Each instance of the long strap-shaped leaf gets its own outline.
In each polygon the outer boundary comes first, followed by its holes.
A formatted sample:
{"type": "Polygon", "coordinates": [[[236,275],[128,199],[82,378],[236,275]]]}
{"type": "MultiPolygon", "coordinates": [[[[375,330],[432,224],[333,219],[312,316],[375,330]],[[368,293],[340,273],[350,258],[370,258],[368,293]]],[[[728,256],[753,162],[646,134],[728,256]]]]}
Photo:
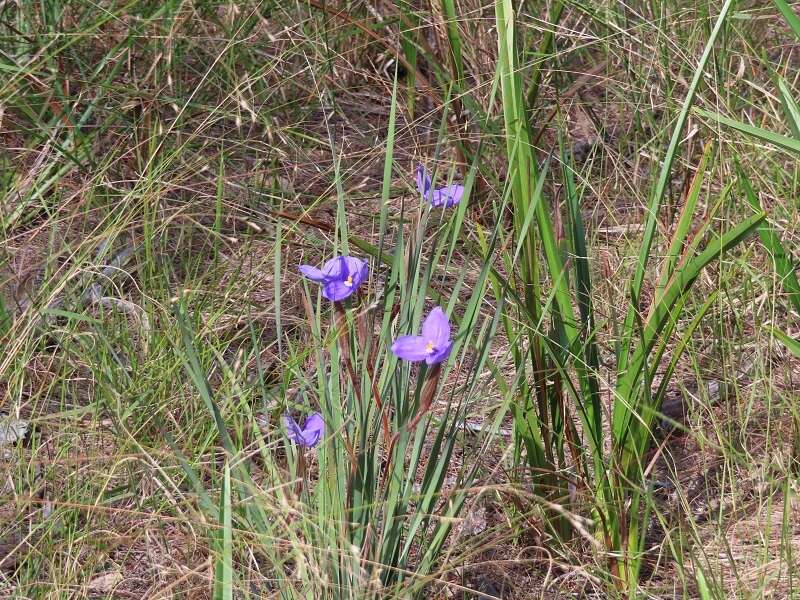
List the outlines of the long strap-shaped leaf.
{"type": "Polygon", "coordinates": [[[724,116],[717,113],[698,108],[694,108],[694,112],[704,117],[715,120],[721,124],[728,126],[736,130],[787,150],[800,154],[800,141],[762,128],[749,125],[724,116]]]}
{"type": "Polygon", "coordinates": [[[710,142],[706,147],[691,184],[669,248],[662,266],[662,270],[653,300],[658,303],[661,294],[667,282],[672,275],[691,230],[692,223],[695,218],[695,208],[702,188],[706,170],[713,150],[713,146],[710,142]]]}
{"type": "MultiPolygon", "coordinates": [[[[795,272],[793,257],[786,251],[776,231],[770,224],[765,222],[759,229],[759,235],[764,245],[771,255],[774,262],[775,269],[780,279],[780,284],[788,297],[790,303],[800,315],[800,283],[795,272]]],[[[746,176],[741,166],[737,164],[740,184],[750,205],[756,210],[762,210],[758,196],[746,176]]]]}
{"type": "Polygon", "coordinates": [[[673,130],[672,135],[663,163],[662,167],[650,200],[644,234],[636,270],[631,287],[631,305],[626,315],[623,333],[624,337],[618,364],[619,372],[622,373],[626,370],[632,339],[635,334],[635,321],[638,304],[655,233],[660,206],[672,173],[672,168],[683,133],[684,127],[697,90],[716,41],[735,0],[726,0],[721,10],[693,76],[683,106],[673,130]]]}
{"type": "MultiPolygon", "coordinates": [[[[536,229],[526,226],[526,216],[532,203],[538,177],[524,103],[523,86],[519,72],[516,42],[515,3],[510,0],[498,0],[495,5],[498,40],[498,69],[500,77],[508,166],[508,179],[511,191],[514,235],[521,244],[520,265],[519,271],[523,290],[524,313],[529,317],[532,323],[538,323],[540,315],[540,270],[536,240],[536,229]]],[[[529,460],[534,468],[551,472],[553,468],[550,444],[544,439],[547,435],[547,421],[545,406],[544,379],[545,375],[542,363],[543,346],[541,337],[531,328],[529,332],[529,352],[536,381],[533,387],[539,409],[527,413],[531,420],[530,427],[523,426],[519,418],[516,430],[519,439],[528,443],[529,460]],[[543,453],[538,452],[539,444],[543,453]],[[544,435],[539,435],[539,427],[544,435]],[[541,441],[533,438],[540,437],[541,441]]],[[[518,418],[526,410],[527,406],[515,408],[518,418]]],[[[509,338],[514,338],[516,331],[508,330],[509,338]]],[[[521,363],[516,365],[518,370],[525,368],[521,363]]],[[[524,403],[530,402],[528,397],[520,399],[524,403]]]]}
{"type": "Polygon", "coordinates": [[[782,77],[777,77],[777,84],[781,98],[782,103],[788,124],[795,139],[800,140],[800,107],[793,97],[790,89],[787,83],[782,77]]]}
{"type": "Polygon", "coordinates": [[[575,274],[575,289],[582,331],[580,338],[582,348],[573,347],[571,351],[576,354],[583,353],[583,360],[575,360],[575,367],[582,393],[582,397],[578,405],[578,410],[583,422],[585,434],[590,443],[593,455],[595,473],[602,473],[603,443],[602,410],[597,375],[600,371],[599,364],[599,353],[595,339],[595,316],[592,300],[592,288],[585,231],[581,214],[573,167],[562,144],[562,160],[567,212],[568,210],[575,274]]]}
{"type": "Polygon", "coordinates": [[[786,0],[773,0],[775,4],[783,15],[798,38],[800,39],[800,17],[798,17],[786,0]]]}
{"type": "Polygon", "coordinates": [[[773,328],[772,331],[773,335],[782,343],[800,360],[800,341],[791,337],[779,330],[773,328]]]}
{"type": "Polygon", "coordinates": [[[213,595],[213,600],[232,600],[233,596],[232,541],[231,496],[230,465],[226,462],[224,472],[219,505],[220,527],[216,532],[217,548],[221,555],[216,559],[215,570],[215,577],[213,595]]]}
{"type": "Polygon", "coordinates": [[[642,371],[652,349],[669,319],[676,319],[676,315],[672,314],[675,305],[688,291],[697,277],[704,268],[734,247],[759,227],[766,215],[762,212],[750,217],[708,245],[704,251],[677,269],[668,284],[660,302],[654,305],[643,327],[642,338],[633,355],[627,370],[620,377],[617,383],[612,428],[615,443],[624,445],[628,450],[623,461],[624,473],[630,468],[632,460],[642,452],[646,443],[650,423],[642,416],[641,406],[636,399],[638,395],[634,391],[641,381],[642,371]]]}

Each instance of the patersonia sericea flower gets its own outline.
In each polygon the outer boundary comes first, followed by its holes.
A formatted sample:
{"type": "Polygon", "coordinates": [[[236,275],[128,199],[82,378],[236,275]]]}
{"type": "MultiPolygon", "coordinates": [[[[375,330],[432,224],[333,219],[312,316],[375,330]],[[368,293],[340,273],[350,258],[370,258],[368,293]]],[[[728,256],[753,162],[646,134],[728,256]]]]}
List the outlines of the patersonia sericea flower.
{"type": "Polygon", "coordinates": [[[287,432],[287,436],[291,441],[299,446],[306,448],[310,448],[317,445],[324,435],[325,427],[321,414],[317,412],[309,416],[305,421],[301,428],[292,417],[288,416],[283,417],[287,432]]]}
{"type": "Polygon", "coordinates": [[[369,272],[368,263],[360,259],[348,256],[338,256],[326,262],[321,270],[309,265],[302,265],[298,268],[304,276],[315,282],[323,284],[323,296],[329,300],[336,302],[342,301],[352,295],[367,278],[369,272]]]}
{"type": "Polygon", "coordinates": [[[422,325],[421,335],[406,335],[398,337],[391,347],[392,352],[401,359],[413,362],[420,362],[424,360],[428,365],[435,365],[447,360],[454,344],[450,338],[451,329],[447,316],[440,307],[436,307],[429,314],[422,325]]]}
{"type": "Polygon", "coordinates": [[[434,207],[444,206],[449,208],[459,204],[464,192],[464,186],[459,184],[452,184],[435,189],[432,188],[432,181],[430,177],[423,166],[419,165],[416,171],[416,181],[418,189],[424,198],[434,207]]]}

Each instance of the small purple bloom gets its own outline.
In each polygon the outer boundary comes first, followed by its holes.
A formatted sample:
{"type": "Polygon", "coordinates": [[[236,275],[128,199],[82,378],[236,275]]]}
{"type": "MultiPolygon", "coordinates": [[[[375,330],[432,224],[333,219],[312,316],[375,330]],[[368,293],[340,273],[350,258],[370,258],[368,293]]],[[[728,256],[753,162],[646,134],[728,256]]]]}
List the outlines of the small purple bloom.
{"type": "Polygon", "coordinates": [[[294,443],[305,448],[311,448],[317,445],[324,435],[325,427],[321,414],[317,412],[308,417],[301,428],[295,420],[288,415],[284,417],[284,421],[287,431],[287,437],[294,443]]]}
{"type": "Polygon", "coordinates": [[[419,362],[424,360],[428,365],[434,365],[447,360],[454,344],[450,338],[451,329],[447,316],[440,307],[436,307],[429,314],[422,325],[421,335],[417,336],[409,335],[400,336],[391,346],[392,352],[400,358],[412,362],[419,362]]]}
{"type": "Polygon", "coordinates": [[[432,190],[432,181],[430,177],[423,166],[419,165],[416,171],[416,181],[418,189],[424,198],[434,207],[444,206],[449,208],[459,204],[464,192],[464,186],[459,184],[453,184],[432,190]]]}
{"type": "Polygon", "coordinates": [[[320,270],[310,265],[300,265],[299,270],[305,277],[315,282],[323,284],[323,296],[329,300],[336,302],[342,301],[352,295],[367,278],[369,272],[368,263],[363,260],[348,256],[340,256],[327,261],[320,270]]]}

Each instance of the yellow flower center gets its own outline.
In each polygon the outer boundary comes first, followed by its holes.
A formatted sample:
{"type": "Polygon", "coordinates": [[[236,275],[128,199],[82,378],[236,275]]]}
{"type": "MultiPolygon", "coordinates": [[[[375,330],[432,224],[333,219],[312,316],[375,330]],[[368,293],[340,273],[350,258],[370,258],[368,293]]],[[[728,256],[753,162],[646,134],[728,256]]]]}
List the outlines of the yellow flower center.
{"type": "Polygon", "coordinates": [[[434,349],[434,345],[432,342],[428,342],[426,345],[425,349],[426,353],[431,354],[433,353],[434,349]]]}
{"type": "Polygon", "coordinates": [[[353,279],[352,275],[349,275],[343,283],[345,286],[350,287],[353,285],[353,279]]]}

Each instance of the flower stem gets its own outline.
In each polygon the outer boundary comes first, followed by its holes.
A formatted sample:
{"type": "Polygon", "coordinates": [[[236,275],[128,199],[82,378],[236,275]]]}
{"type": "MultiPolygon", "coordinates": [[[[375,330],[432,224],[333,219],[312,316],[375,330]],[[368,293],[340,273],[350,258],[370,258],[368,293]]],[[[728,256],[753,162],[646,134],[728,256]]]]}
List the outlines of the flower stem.
{"type": "MultiPolygon", "coordinates": [[[[348,330],[346,324],[346,315],[344,307],[341,302],[334,302],[335,326],[338,332],[338,341],[341,355],[359,403],[363,407],[360,383],[357,379],[351,359],[348,330]]],[[[390,434],[390,425],[388,415],[384,409],[379,390],[376,383],[374,370],[371,359],[366,361],[366,366],[370,381],[372,396],[381,417],[384,439],[388,441],[390,434]]],[[[359,326],[363,337],[366,333],[365,312],[358,315],[359,326]]]]}
{"type": "MultiPolygon", "coordinates": [[[[417,412],[411,420],[405,425],[405,430],[410,434],[416,427],[421,419],[429,410],[435,397],[441,373],[441,364],[435,364],[429,368],[420,396],[420,403],[417,412]]],[[[386,454],[383,479],[386,481],[392,459],[393,451],[401,433],[400,429],[391,437],[386,454]]]]}
{"type": "Polygon", "coordinates": [[[297,481],[294,490],[295,496],[299,499],[302,493],[306,476],[306,464],[304,452],[302,448],[298,446],[297,459],[297,481]]]}
{"type": "Polygon", "coordinates": [[[417,413],[407,425],[406,429],[410,432],[414,430],[422,418],[429,410],[435,397],[441,373],[441,364],[435,364],[430,367],[423,385],[420,397],[420,403],[417,413]]]}
{"type": "Polygon", "coordinates": [[[350,345],[345,310],[341,302],[334,302],[334,315],[335,313],[334,325],[337,332],[337,338],[340,354],[350,379],[359,404],[363,406],[360,383],[357,381],[350,354],[350,345]]]}

